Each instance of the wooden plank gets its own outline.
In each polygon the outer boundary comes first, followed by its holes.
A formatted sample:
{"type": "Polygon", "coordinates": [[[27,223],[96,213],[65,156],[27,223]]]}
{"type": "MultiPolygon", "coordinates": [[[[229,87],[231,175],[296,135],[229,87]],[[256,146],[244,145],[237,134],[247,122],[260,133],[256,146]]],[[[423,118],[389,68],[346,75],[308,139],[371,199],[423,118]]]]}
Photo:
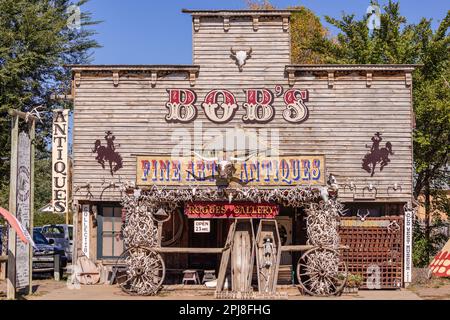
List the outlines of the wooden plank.
{"type": "Polygon", "coordinates": [[[223,249],[217,280],[216,288],[216,292],[219,292],[223,291],[226,274],[228,267],[229,262],[231,253],[231,250],[233,246],[233,242],[236,225],[236,220],[232,223],[231,223],[225,244],[224,251],[223,249]]]}
{"type": "MultiPolygon", "coordinates": [[[[31,144],[30,149],[30,197],[29,228],[29,232],[32,239],[33,239],[34,227],[34,201],[35,175],[34,177],[35,169],[35,130],[36,122],[35,120],[31,122],[31,125],[29,131],[31,144]]],[[[32,294],[33,292],[32,278],[33,272],[32,274],[33,254],[33,249],[31,245],[28,246],[29,250],[29,280],[28,294],[32,294]]]]}
{"type": "Polygon", "coordinates": [[[154,251],[162,253],[195,253],[214,254],[222,253],[226,250],[223,248],[202,248],[188,247],[161,247],[159,248],[152,248],[154,251]]]}
{"type": "MultiPolygon", "coordinates": [[[[30,200],[31,194],[31,144],[30,137],[27,131],[20,131],[18,139],[17,180],[17,190],[15,193],[17,198],[16,203],[16,213],[17,219],[29,232],[30,214],[31,204],[30,200]]],[[[18,289],[27,288],[29,292],[31,268],[30,270],[30,244],[25,244],[24,242],[16,240],[16,254],[15,258],[16,262],[16,288],[18,289]]]]}
{"type": "MultiPolygon", "coordinates": [[[[18,133],[18,125],[19,117],[15,115],[12,118],[11,143],[10,170],[10,183],[9,206],[9,210],[12,215],[16,216],[16,208],[17,176],[17,170],[18,133]]],[[[16,272],[15,268],[16,260],[15,262],[16,252],[16,233],[13,228],[9,228],[8,237],[8,249],[7,294],[7,299],[15,299],[16,293],[16,272]]]]}

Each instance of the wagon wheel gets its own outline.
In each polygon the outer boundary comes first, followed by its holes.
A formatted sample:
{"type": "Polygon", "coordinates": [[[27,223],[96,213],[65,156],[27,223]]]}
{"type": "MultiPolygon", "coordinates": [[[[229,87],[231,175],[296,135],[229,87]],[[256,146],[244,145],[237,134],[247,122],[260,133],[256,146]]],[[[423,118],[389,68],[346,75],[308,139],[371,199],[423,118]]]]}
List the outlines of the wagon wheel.
{"type": "Polygon", "coordinates": [[[341,259],[338,251],[333,249],[317,247],[309,250],[302,255],[297,264],[297,278],[300,285],[307,294],[315,296],[322,296],[341,295],[347,281],[348,273],[347,264],[341,259]]]}
{"type": "Polygon", "coordinates": [[[154,295],[161,289],[165,274],[165,266],[164,261],[160,254],[148,248],[142,247],[131,247],[122,253],[117,262],[117,266],[125,266],[126,270],[115,277],[122,290],[132,295],[154,295]]]}

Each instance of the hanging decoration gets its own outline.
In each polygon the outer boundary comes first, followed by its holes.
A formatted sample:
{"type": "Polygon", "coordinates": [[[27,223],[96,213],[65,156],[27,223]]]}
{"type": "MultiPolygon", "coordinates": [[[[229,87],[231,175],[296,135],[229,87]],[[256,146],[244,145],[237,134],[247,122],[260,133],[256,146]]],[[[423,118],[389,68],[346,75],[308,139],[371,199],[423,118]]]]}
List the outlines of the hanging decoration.
{"type": "Polygon", "coordinates": [[[303,255],[298,264],[298,273],[299,281],[307,293],[314,295],[326,295],[337,294],[342,291],[346,277],[346,267],[340,258],[339,251],[338,218],[344,212],[343,205],[336,200],[335,193],[331,193],[331,198],[322,196],[329,190],[325,187],[298,187],[267,189],[251,187],[243,187],[238,189],[191,186],[183,188],[171,188],[154,185],[150,188],[145,190],[136,188],[132,183],[123,183],[122,188],[122,204],[126,213],[125,226],[123,230],[124,244],[128,249],[121,256],[117,262],[127,266],[125,274],[117,278],[123,290],[131,294],[146,295],[156,295],[161,288],[165,273],[164,260],[157,250],[161,245],[160,215],[168,216],[167,220],[185,203],[222,201],[230,203],[243,201],[257,203],[276,203],[291,207],[304,207],[307,214],[307,226],[308,244],[314,247],[303,255]],[[313,274],[305,281],[305,275],[313,274]]]}

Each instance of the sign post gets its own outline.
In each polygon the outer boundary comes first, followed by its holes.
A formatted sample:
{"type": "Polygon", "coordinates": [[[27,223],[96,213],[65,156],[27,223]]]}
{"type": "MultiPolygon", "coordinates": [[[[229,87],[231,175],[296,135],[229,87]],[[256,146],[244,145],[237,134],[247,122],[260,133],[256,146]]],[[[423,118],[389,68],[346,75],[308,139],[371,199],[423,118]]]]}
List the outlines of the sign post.
{"type": "MultiPolygon", "coordinates": [[[[12,117],[10,171],[10,183],[9,206],[10,213],[29,231],[32,240],[33,228],[34,182],[34,153],[35,123],[36,117],[31,114],[18,111],[13,109],[8,111],[12,117]],[[24,119],[28,124],[28,131],[19,133],[19,118],[24,119]]],[[[17,288],[23,288],[28,287],[28,293],[32,293],[32,257],[33,251],[30,243],[26,244],[17,240],[17,235],[14,228],[9,228],[8,237],[8,264],[7,287],[7,299],[15,299],[17,288]]]]}
{"type": "Polygon", "coordinates": [[[85,205],[82,205],[82,241],[81,250],[84,255],[89,258],[89,237],[90,231],[89,233],[90,222],[89,224],[90,218],[90,206],[87,204],[83,204],[85,205]]]}
{"type": "Polygon", "coordinates": [[[405,207],[404,220],[405,218],[404,225],[404,280],[403,278],[405,287],[409,285],[412,279],[412,245],[413,239],[412,241],[413,233],[413,209],[409,207],[405,207]]]}
{"type": "MultiPolygon", "coordinates": [[[[29,134],[22,131],[19,135],[18,142],[17,189],[16,193],[17,197],[16,204],[16,215],[18,220],[28,231],[30,227],[30,216],[31,180],[31,154],[30,156],[31,144],[29,134]]],[[[30,275],[31,271],[30,266],[30,245],[16,240],[16,288],[24,288],[30,285],[30,275]]]]}
{"type": "MultiPolygon", "coordinates": [[[[12,215],[16,216],[16,205],[17,167],[18,145],[18,126],[19,118],[17,115],[13,115],[12,122],[11,142],[10,171],[10,184],[9,205],[9,209],[12,215]]],[[[16,233],[13,228],[9,228],[8,237],[8,260],[7,283],[7,299],[15,299],[16,289],[16,272],[15,268],[16,264],[16,233]]]]}

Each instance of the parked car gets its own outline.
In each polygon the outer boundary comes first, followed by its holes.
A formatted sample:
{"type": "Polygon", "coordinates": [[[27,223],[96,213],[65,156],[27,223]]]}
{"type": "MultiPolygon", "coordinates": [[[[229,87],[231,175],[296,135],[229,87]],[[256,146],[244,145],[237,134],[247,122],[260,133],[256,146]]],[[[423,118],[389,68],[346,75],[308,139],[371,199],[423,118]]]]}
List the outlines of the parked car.
{"type": "Polygon", "coordinates": [[[40,232],[42,232],[42,227],[34,227],[33,229],[34,233],[35,231],[40,232]]]}
{"type": "Polygon", "coordinates": [[[43,225],[41,232],[48,240],[53,239],[54,243],[65,251],[68,261],[72,261],[73,241],[73,226],[65,224],[54,224],[50,225],[43,225]]]}
{"type": "Polygon", "coordinates": [[[36,248],[33,249],[33,273],[54,272],[54,259],[56,254],[59,255],[60,261],[60,273],[61,275],[63,270],[67,265],[67,258],[63,249],[56,245],[52,239],[48,240],[46,238],[40,231],[33,230],[33,241],[35,242],[36,248]]]}

